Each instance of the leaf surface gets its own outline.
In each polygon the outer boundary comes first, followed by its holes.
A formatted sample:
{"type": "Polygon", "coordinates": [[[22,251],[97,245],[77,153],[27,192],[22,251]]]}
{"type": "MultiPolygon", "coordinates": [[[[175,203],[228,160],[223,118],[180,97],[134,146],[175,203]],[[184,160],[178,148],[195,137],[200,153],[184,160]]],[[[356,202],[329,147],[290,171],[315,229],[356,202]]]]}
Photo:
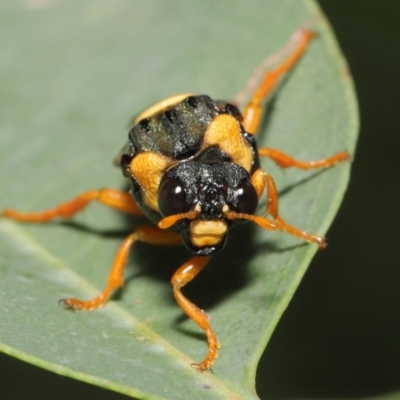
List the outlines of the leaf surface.
{"type": "MultiPolygon", "coordinates": [[[[317,159],[345,149],[354,151],[357,128],[357,112],[349,73],[331,33],[315,4],[309,1],[229,1],[229,8],[222,2],[149,1],[143,2],[101,0],[3,1],[0,6],[0,21],[2,28],[0,70],[3,88],[0,95],[0,179],[2,190],[0,208],[11,207],[23,210],[43,210],[90,188],[111,187],[126,189],[128,184],[111,162],[126,140],[127,122],[140,110],[161,99],[180,92],[204,93],[218,99],[232,99],[244,86],[249,76],[267,55],[278,51],[301,24],[315,17],[314,28],[318,34],[307,53],[276,94],[259,138],[261,144],[280,149],[302,160],[317,159]]],[[[129,261],[125,291],[117,293],[105,308],[92,312],[66,312],[56,302],[65,297],[91,298],[103,288],[115,252],[124,235],[147,221],[131,219],[94,204],[69,223],[56,222],[45,225],[25,225],[3,220],[0,225],[0,350],[44,368],[139,398],[149,398],[198,399],[257,398],[254,387],[255,371],[260,355],[316,251],[316,245],[304,245],[288,235],[267,232],[249,223],[233,231],[224,252],[215,256],[205,271],[184,290],[187,296],[212,316],[212,325],[222,345],[213,373],[199,373],[189,365],[203,359],[207,348],[203,332],[183,315],[172,296],[169,280],[175,270],[190,256],[184,249],[135,245],[129,261]]],[[[274,176],[280,192],[280,214],[293,225],[315,234],[325,234],[338,208],[348,181],[350,165],[344,164],[323,172],[282,171],[266,159],[262,166],[274,176]]]]}

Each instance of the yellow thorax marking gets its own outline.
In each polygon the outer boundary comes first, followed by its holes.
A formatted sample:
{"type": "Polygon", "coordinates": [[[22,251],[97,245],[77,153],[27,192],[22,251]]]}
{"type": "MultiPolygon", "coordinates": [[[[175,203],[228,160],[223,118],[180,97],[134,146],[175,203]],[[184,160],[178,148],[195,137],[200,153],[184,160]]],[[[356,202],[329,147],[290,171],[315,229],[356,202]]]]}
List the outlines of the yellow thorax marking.
{"type": "Polygon", "coordinates": [[[233,162],[241,166],[250,172],[253,159],[253,152],[250,145],[245,141],[241,135],[241,130],[239,122],[235,118],[228,114],[223,114],[216,117],[210,124],[207,129],[202,147],[203,150],[213,145],[218,145],[221,150],[231,157],[233,162]]]}
{"type": "Polygon", "coordinates": [[[160,154],[151,152],[143,152],[134,157],[130,165],[130,170],[132,175],[139,184],[143,200],[148,207],[155,211],[159,211],[158,204],[158,191],[161,179],[165,170],[176,162],[160,154]]]}

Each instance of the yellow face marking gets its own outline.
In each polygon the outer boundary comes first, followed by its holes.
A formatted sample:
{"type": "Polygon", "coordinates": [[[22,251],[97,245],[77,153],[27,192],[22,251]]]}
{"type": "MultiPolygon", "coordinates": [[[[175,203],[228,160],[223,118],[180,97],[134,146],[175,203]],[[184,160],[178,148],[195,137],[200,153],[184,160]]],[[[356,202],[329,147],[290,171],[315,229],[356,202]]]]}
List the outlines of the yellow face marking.
{"type": "Polygon", "coordinates": [[[218,145],[220,149],[231,157],[233,162],[241,166],[250,172],[253,159],[253,152],[250,145],[242,138],[239,122],[233,117],[227,114],[223,114],[216,117],[209,125],[204,138],[203,148],[206,148],[212,145],[218,145]]]}
{"type": "Polygon", "coordinates": [[[151,117],[152,116],[166,109],[179,103],[185,99],[186,98],[193,95],[192,93],[182,93],[184,94],[180,94],[172,96],[157,103],[151,106],[145,110],[136,117],[133,124],[137,124],[140,120],[151,117]]]}
{"type": "Polygon", "coordinates": [[[223,220],[204,220],[196,219],[191,222],[189,227],[191,240],[192,244],[197,247],[201,247],[217,245],[219,243],[220,243],[227,231],[227,223],[223,220]]]}
{"type": "Polygon", "coordinates": [[[157,153],[147,152],[139,154],[132,159],[130,166],[130,170],[132,175],[137,181],[139,183],[142,196],[145,203],[148,207],[155,211],[159,211],[158,206],[158,190],[160,182],[165,170],[173,164],[174,162],[170,159],[157,153]]]}

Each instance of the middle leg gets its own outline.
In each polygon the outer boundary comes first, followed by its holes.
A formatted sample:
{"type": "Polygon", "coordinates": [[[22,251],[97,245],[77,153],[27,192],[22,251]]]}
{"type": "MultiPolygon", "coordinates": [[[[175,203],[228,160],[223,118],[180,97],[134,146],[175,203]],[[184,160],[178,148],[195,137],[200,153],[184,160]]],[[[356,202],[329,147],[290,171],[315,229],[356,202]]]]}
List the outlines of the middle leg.
{"type": "Polygon", "coordinates": [[[282,168],[294,167],[305,170],[312,169],[326,168],[331,167],[343,161],[349,160],[351,157],[348,152],[344,151],[337,153],[332,156],[325,158],[317,160],[311,161],[303,161],[297,160],[293,158],[289,155],[276,149],[270,148],[259,148],[258,151],[259,155],[264,157],[268,157],[273,160],[276,164],[282,168]]]}
{"type": "Polygon", "coordinates": [[[96,201],[104,205],[115,209],[119,211],[134,215],[142,215],[143,213],[139,207],[134,201],[132,197],[129,193],[109,188],[102,188],[104,189],[92,190],[87,191],[68,201],[60,204],[54,208],[39,212],[22,212],[12,209],[6,209],[0,212],[0,217],[8,218],[23,222],[34,223],[44,223],[60,217],[63,218],[70,218],[88,206],[91,202],[96,201]]]}
{"type": "Polygon", "coordinates": [[[181,244],[182,240],[180,234],[174,232],[164,231],[154,227],[144,226],[146,227],[140,227],[134,232],[125,238],[118,250],[108,277],[107,285],[101,293],[93,299],[87,300],[81,300],[74,298],[61,299],[60,301],[64,306],[66,308],[80,310],[92,310],[103,306],[107,301],[114,290],[123,287],[123,273],[126,266],[130,248],[136,241],[140,241],[157,245],[176,245],[181,244]]]}

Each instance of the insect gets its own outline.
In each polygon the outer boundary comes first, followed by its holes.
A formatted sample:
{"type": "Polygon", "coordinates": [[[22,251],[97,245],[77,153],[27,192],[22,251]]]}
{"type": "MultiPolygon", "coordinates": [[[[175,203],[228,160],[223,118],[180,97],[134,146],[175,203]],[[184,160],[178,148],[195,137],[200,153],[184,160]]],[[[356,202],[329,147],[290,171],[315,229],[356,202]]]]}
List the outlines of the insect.
{"type": "Polygon", "coordinates": [[[129,142],[119,161],[123,174],[130,179],[132,186],[130,193],[107,188],[86,191],[75,198],[43,212],[26,213],[7,208],[0,213],[1,217],[26,222],[46,222],[56,218],[70,218],[94,201],[122,212],[134,215],[144,215],[156,225],[140,227],[124,239],[117,252],[105,288],[97,297],[87,300],[68,298],[59,301],[67,308],[77,310],[91,310],[103,306],[115,289],[123,286],[123,275],[129,251],[134,242],[141,241],[156,245],[178,245],[183,243],[193,255],[173,274],[171,281],[174,297],[181,308],[205,333],[209,348],[204,359],[195,365],[202,371],[210,369],[217,357],[220,345],[210,323],[210,317],[184,296],[181,289],[199,274],[213,255],[223,248],[230,228],[247,221],[252,221],[264,229],[273,231],[280,230],[323,248],[326,244],[323,237],[307,233],[287,223],[278,213],[278,193],[272,176],[261,168],[260,157],[268,157],[283,168],[293,167],[304,169],[329,167],[350,158],[346,150],[318,161],[299,161],[278,150],[270,148],[258,148],[255,138],[263,112],[263,101],[273,90],[281,79],[300,59],[314,35],[307,29],[300,29],[295,44],[288,54],[274,69],[266,72],[252,94],[242,113],[233,102],[215,101],[206,95],[195,95],[188,93],[172,96],[148,108],[137,117],[129,134],[129,142]],[[255,215],[259,199],[267,191],[266,216],[255,215]]]}

